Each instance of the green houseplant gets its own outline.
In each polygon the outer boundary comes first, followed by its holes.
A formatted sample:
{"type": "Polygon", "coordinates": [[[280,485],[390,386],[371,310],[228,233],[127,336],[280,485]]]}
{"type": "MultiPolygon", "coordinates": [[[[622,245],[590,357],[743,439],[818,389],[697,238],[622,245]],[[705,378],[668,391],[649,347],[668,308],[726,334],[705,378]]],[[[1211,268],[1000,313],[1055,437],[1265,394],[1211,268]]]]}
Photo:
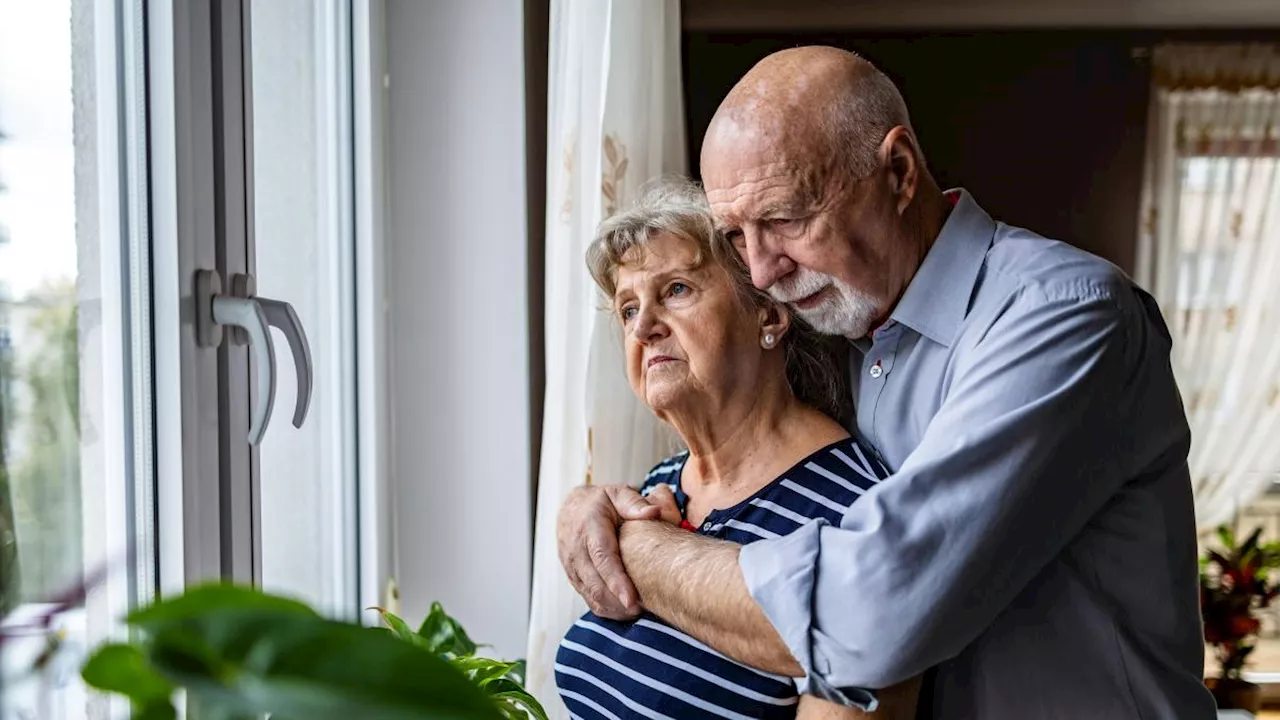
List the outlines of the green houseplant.
{"type": "Polygon", "coordinates": [[[1260,543],[1261,528],[1254,530],[1243,542],[1239,542],[1230,527],[1222,526],[1217,530],[1222,549],[1208,549],[1200,561],[1200,603],[1206,644],[1211,645],[1221,673],[1209,682],[1219,707],[1244,709],[1256,713],[1261,701],[1261,688],[1243,679],[1243,671],[1250,655],[1255,648],[1260,624],[1258,613],[1269,606],[1280,593],[1280,587],[1271,581],[1271,570],[1280,567],[1280,543],[1260,543]]]}
{"type": "Polygon", "coordinates": [[[447,660],[490,698],[506,719],[513,720],[528,718],[547,720],[545,712],[537,700],[523,688],[524,676],[524,661],[502,661],[476,656],[478,646],[470,638],[460,624],[446,613],[439,602],[432,604],[429,612],[416,632],[399,617],[381,608],[377,609],[388,629],[400,639],[447,660]]]}
{"type": "Polygon", "coordinates": [[[324,618],[302,603],[247,588],[210,584],[129,614],[130,642],[107,644],[96,650],[83,667],[82,676],[90,686],[129,697],[137,719],[152,720],[176,717],[172,696],[181,687],[202,716],[223,719],[259,718],[268,712],[274,720],[345,720],[349,718],[496,720],[531,717],[545,720],[541,706],[522,689],[519,665],[475,657],[476,646],[461,627],[436,604],[416,633],[391,613],[382,612],[389,628],[369,628],[324,618]]]}

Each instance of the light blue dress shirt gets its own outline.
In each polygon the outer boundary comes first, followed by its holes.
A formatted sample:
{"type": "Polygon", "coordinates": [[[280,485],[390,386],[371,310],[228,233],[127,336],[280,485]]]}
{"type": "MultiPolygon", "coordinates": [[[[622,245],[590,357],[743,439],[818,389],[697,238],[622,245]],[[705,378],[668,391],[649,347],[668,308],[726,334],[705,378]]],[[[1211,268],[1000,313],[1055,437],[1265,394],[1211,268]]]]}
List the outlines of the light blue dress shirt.
{"type": "Polygon", "coordinates": [[[807,673],[801,691],[860,705],[871,698],[862,688],[883,688],[937,667],[932,717],[981,720],[1213,718],[1215,706],[1202,681],[1204,654],[1198,603],[1195,524],[1187,461],[1190,433],[1170,365],[1170,337],[1155,302],[1117,268],[1076,248],[995,221],[962,191],[941,233],[886,324],[858,346],[851,362],[858,430],[878,448],[894,473],[851,507],[838,526],[817,521],[788,536],[745,546],[739,560],[749,589],[807,673]]]}

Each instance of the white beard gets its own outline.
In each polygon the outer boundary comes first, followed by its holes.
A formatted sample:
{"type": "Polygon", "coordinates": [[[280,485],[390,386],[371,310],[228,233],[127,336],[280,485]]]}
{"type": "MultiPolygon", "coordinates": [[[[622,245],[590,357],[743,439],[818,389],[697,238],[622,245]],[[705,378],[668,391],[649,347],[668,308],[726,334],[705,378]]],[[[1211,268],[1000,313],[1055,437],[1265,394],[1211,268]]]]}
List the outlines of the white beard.
{"type": "Polygon", "coordinates": [[[799,266],[795,271],[769,288],[768,292],[776,300],[788,305],[793,312],[821,334],[844,336],[853,339],[864,337],[870,332],[871,325],[878,313],[878,304],[871,296],[834,277],[799,266]],[[805,310],[796,307],[790,303],[810,296],[825,288],[830,288],[819,305],[805,310]]]}

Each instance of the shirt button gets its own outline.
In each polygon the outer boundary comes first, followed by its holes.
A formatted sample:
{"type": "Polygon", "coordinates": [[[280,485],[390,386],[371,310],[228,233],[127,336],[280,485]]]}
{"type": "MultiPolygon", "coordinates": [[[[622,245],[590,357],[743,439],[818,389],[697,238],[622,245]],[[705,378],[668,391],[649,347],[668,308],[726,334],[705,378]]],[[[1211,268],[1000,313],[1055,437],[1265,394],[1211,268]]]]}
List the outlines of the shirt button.
{"type": "Polygon", "coordinates": [[[872,378],[880,378],[883,374],[883,369],[881,361],[877,360],[873,366],[869,369],[869,373],[872,378]]]}

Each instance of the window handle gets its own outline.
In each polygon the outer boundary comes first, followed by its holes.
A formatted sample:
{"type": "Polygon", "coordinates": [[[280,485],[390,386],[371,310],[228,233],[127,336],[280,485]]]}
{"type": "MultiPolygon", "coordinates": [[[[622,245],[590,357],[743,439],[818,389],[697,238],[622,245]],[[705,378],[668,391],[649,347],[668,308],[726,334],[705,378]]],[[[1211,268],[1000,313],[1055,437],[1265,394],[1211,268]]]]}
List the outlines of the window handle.
{"type": "Polygon", "coordinates": [[[298,381],[298,389],[293,420],[294,426],[300,428],[308,414],[313,388],[313,367],[309,345],[304,329],[293,307],[287,302],[253,296],[252,278],[241,274],[233,277],[233,294],[224,296],[220,277],[216,271],[201,270],[196,273],[196,328],[198,345],[215,349],[223,342],[225,326],[241,329],[243,335],[231,332],[230,342],[242,344],[247,340],[255,356],[259,387],[257,399],[251,414],[248,442],[256,446],[261,440],[269,423],[274,404],[277,374],[274,348],[269,329],[273,325],[281,330],[289,344],[298,381]]]}
{"type": "Polygon", "coordinates": [[[212,315],[214,323],[225,326],[229,325],[244,329],[249,336],[249,343],[255,356],[259,387],[257,400],[251,415],[248,442],[252,445],[259,444],[269,422],[274,403],[276,370],[274,349],[269,335],[267,314],[258,299],[222,296],[213,296],[212,301],[212,315]]]}
{"type": "Polygon", "coordinates": [[[306,333],[292,305],[288,302],[258,297],[256,301],[261,308],[268,324],[281,330],[290,346],[298,385],[294,413],[292,421],[295,428],[301,428],[308,413],[312,395],[313,383],[313,368],[311,354],[306,333]]]}

